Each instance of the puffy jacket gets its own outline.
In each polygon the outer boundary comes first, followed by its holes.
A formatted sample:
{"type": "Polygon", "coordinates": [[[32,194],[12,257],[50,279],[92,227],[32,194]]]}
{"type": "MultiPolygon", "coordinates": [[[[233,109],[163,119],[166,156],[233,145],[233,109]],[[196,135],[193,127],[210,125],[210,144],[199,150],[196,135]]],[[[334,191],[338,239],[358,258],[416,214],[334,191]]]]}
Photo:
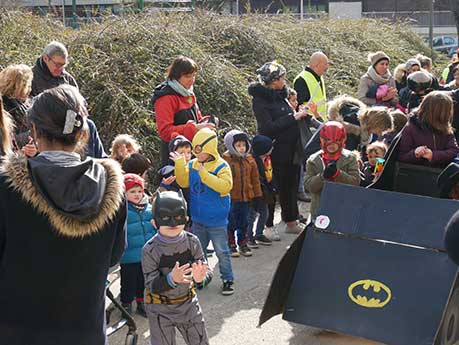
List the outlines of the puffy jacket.
{"type": "Polygon", "coordinates": [[[206,226],[225,226],[228,221],[228,216],[230,205],[230,192],[233,186],[233,180],[231,170],[227,162],[221,158],[217,150],[218,143],[216,133],[208,128],[204,128],[197,132],[192,142],[194,149],[197,146],[202,146],[202,152],[207,153],[211,156],[211,160],[204,163],[203,168],[199,171],[199,163],[197,159],[193,159],[187,164],[183,156],[175,161],[175,168],[176,180],[180,187],[185,188],[190,188],[190,213],[193,221],[206,226]]]}
{"type": "Polygon", "coordinates": [[[152,204],[146,203],[142,211],[139,211],[133,204],[129,202],[128,205],[127,230],[127,247],[121,260],[121,264],[132,263],[137,263],[141,262],[142,250],[143,247],[157,232],[150,222],[152,218],[152,204]]]}
{"type": "Polygon", "coordinates": [[[297,153],[303,158],[300,137],[300,133],[298,124],[293,115],[294,113],[287,100],[287,89],[275,90],[267,88],[259,83],[254,83],[249,86],[248,92],[253,98],[252,103],[253,113],[257,122],[257,129],[260,134],[267,136],[274,140],[273,149],[271,156],[273,164],[299,164],[300,161],[294,162],[297,153]]]}
{"type": "Polygon", "coordinates": [[[408,124],[404,128],[401,135],[398,158],[399,161],[414,164],[425,165],[435,167],[444,167],[452,161],[459,153],[459,148],[453,133],[449,134],[440,133],[431,128],[426,124],[421,122],[416,115],[410,117],[408,124]],[[426,146],[433,151],[433,157],[431,162],[424,158],[416,158],[414,151],[418,146],[426,146]]]}

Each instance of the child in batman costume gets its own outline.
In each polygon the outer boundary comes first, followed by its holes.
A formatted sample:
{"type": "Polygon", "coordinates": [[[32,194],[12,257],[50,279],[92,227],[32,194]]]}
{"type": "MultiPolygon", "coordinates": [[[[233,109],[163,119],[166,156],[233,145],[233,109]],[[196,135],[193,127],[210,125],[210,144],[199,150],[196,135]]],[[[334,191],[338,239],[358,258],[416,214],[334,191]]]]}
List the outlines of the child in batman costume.
{"type": "Polygon", "coordinates": [[[164,192],[158,192],[153,207],[153,218],[152,223],[157,227],[159,232],[143,247],[142,265],[145,281],[145,303],[150,329],[151,345],[176,345],[175,329],[177,328],[188,345],[208,345],[208,338],[203,317],[196,293],[196,289],[201,289],[211,281],[212,273],[206,262],[200,242],[196,236],[183,230],[187,221],[187,207],[181,192],[168,191],[164,192]]]}

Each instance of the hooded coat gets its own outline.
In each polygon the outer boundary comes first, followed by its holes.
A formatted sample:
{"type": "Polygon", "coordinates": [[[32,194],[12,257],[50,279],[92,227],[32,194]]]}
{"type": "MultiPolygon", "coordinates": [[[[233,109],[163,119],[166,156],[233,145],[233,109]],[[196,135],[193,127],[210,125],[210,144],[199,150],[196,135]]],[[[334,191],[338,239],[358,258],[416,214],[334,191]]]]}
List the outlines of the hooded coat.
{"type": "Polygon", "coordinates": [[[217,150],[218,143],[216,133],[208,128],[202,128],[194,137],[192,142],[193,148],[193,153],[197,156],[196,147],[200,145],[202,152],[210,155],[210,159],[205,162],[201,165],[197,158],[192,160],[187,164],[184,157],[178,158],[175,162],[175,170],[176,180],[179,186],[183,188],[190,188],[190,212],[193,222],[206,226],[226,226],[228,222],[228,216],[230,205],[230,192],[233,186],[233,180],[231,170],[228,164],[219,154],[217,150]]]}
{"type": "Polygon", "coordinates": [[[6,157],[1,168],[0,179],[0,304],[4,312],[0,313],[0,345],[46,345],[55,344],[78,345],[97,345],[106,344],[105,327],[105,284],[109,266],[117,264],[124,250],[126,210],[122,174],[116,163],[109,160],[95,161],[91,159],[83,161],[69,153],[43,154],[29,159],[22,155],[11,154],[6,157]]]}
{"type": "MultiPolygon", "coordinates": [[[[242,155],[237,152],[234,146],[234,135],[241,134],[243,133],[234,129],[225,136],[225,145],[228,150],[223,154],[223,158],[228,162],[232,173],[233,181],[233,187],[231,191],[231,201],[247,202],[253,200],[253,199],[262,197],[262,195],[257,164],[254,158],[248,153],[242,155]]],[[[246,140],[247,153],[250,149],[250,142],[246,140]]]]}

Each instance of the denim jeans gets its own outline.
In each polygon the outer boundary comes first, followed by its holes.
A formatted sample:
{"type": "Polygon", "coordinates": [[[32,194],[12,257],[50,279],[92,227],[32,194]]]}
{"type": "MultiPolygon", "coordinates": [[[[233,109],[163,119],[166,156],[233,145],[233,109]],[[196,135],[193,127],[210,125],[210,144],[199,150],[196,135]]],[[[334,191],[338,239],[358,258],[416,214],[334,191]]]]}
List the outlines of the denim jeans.
{"type": "Polygon", "coordinates": [[[255,233],[255,237],[261,236],[262,234],[268,218],[268,205],[263,201],[255,204],[254,207],[250,207],[248,219],[248,236],[251,241],[254,238],[253,233],[253,227],[258,214],[258,219],[255,233]]]}
{"type": "Polygon", "coordinates": [[[227,230],[225,226],[214,227],[206,226],[193,222],[192,226],[193,234],[199,238],[204,254],[207,260],[206,248],[208,247],[209,241],[211,241],[219,261],[219,266],[221,279],[224,280],[233,281],[234,277],[232,269],[229,249],[228,242],[227,230]]]}
{"type": "Polygon", "coordinates": [[[248,214],[249,216],[249,202],[234,201],[231,202],[231,206],[229,214],[228,231],[228,239],[230,245],[235,245],[235,233],[237,230],[237,242],[239,246],[247,244],[248,214]]]}

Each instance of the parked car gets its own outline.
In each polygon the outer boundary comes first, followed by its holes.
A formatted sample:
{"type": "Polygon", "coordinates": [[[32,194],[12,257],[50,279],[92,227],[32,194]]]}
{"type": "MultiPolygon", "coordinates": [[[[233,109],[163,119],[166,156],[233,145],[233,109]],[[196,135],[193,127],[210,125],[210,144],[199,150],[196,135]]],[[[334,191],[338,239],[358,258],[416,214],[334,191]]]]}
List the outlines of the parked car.
{"type": "Polygon", "coordinates": [[[433,48],[434,50],[445,54],[451,57],[455,52],[458,47],[458,41],[456,37],[452,36],[448,36],[444,35],[445,36],[436,36],[433,40],[433,48]]]}

